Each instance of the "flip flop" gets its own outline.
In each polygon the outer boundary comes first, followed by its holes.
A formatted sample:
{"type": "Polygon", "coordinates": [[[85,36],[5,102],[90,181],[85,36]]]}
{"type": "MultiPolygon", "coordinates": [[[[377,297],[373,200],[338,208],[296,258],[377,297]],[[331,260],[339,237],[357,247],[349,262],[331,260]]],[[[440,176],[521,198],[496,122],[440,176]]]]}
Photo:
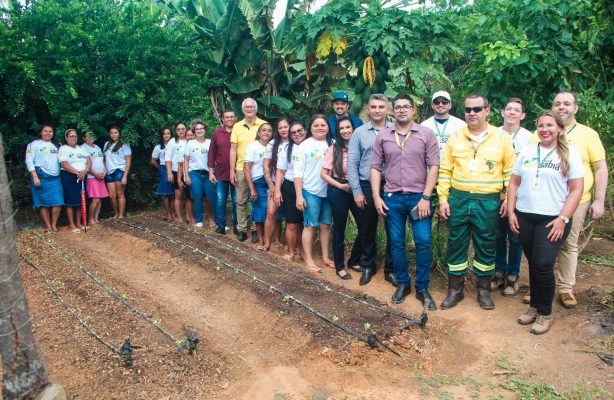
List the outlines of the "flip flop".
{"type": "Polygon", "coordinates": [[[74,229],[70,231],[73,233],[81,233],[81,229],[77,228],[74,229]]]}
{"type": "Polygon", "coordinates": [[[313,266],[306,265],[306,268],[310,271],[316,273],[322,273],[322,269],[317,267],[318,266],[312,265],[313,266]]]}
{"type": "Polygon", "coordinates": [[[320,266],[324,268],[336,269],[334,264],[333,262],[327,262],[329,263],[324,263],[320,266]]]}

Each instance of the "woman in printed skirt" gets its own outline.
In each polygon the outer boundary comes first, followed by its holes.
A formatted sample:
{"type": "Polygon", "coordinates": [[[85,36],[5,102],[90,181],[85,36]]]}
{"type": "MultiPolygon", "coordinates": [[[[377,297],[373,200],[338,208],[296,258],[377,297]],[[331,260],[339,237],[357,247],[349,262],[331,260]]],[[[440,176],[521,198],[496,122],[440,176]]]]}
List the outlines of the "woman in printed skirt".
{"type": "Polygon", "coordinates": [[[88,213],[88,224],[91,225],[99,223],[99,215],[101,208],[101,199],[109,197],[104,178],[106,175],[106,171],[103,154],[100,148],[93,142],[97,139],[93,132],[86,132],[84,136],[84,142],[81,146],[91,160],[91,166],[86,181],[87,197],[91,200],[88,213]]]}
{"type": "Polygon", "coordinates": [[[131,166],[132,157],[131,149],[129,145],[122,142],[121,132],[118,127],[111,127],[109,130],[110,139],[103,147],[103,151],[105,158],[105,165],[107,172],[105,179],[111,202],[112,207],[115,213],[114,218],[121,220],[124,216],[126,205],[125,192],[125,188],[127,184],[127,179],[131,166]]]}
{"type": "Polygon", "coordinates": [[[571,218],[579,203],[583,192],[584,178],[584,167],[578,151],[568,145],[563,122],[557,114],[551,111],[545,111],[538,116],[537,125],[538,143],[525,146],[518,155],[512,174],[508,189],[508,219],[511,230],[518,235],[525,255],[529,264],[530,296],[530,308],[517,319],[520,325],[532,325],[531,333],[538,335],[548,332],[552,324],[552,303],[555,291],[554,265],[559,251],[571,228],[571,218]]]}
{"type": "Polygon", "coordinates": [[[258,250],[267,250],[264,245],[264,223],[266,219],[267,212],[268,190],[267,182],[264,177],[263,165],[266,152],[267,146],[273,135],[272,125],[265,123],[259,127],[257,134],[256,141],[248,145],[245,151],[244,160],[244,173],[246,181],[249,187],[252,204],[252,221],[256,224],[256,228],[258,236],[258,250]]]}
{"type": "Polygon", "coordinates": [[[87,174],[91,166],[91,161],[86,152],[83,148],[77,145],[78,137],[77,130],[70,129],[65,132],[65,140],[66,144],[60,147],[58,151],[58,158],[60,162],[62,184],[69,227],[74,233],[78,233],[83,227],[80,220],[81,212],[81,192],[84,185],[87,174]]]}
{"type": "Polygon", "coordinates": [[[25,160],[26,165],[31,177],[31,185],[33,204],[34,208],[38,208],[42,220],[45,225],[48,232],[58,232],[57,224],[64,201],[63,192],[60,175],[60,166],[58,158],[58,149],[59,145],[54,141],[54,131],[52,125],[43,125],[39,134],[39,138],[28,144],[26,151],[25,160]]]}
{"type": "Polygon", "coordinates": [[[172,138],[172,131],[168,128],[164,128],[161,133],[159,143],[154,148],[152,152],[151,161],[152,166],[158,170],[159,176],[159,183],[156,189],[155,194],[164,198],[164,206],[166,215],[165,219],[169,221],[174,220],[172,202],[172,197],[174,193],[172,185],[168,182],[165,162],[166,150],[168,144],[172,138]]]}

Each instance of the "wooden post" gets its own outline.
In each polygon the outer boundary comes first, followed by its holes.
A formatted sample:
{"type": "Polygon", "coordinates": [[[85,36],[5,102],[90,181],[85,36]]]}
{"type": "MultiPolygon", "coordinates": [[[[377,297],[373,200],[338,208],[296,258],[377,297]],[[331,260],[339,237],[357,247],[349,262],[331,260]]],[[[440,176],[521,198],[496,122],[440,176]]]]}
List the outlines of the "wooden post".
{"type": "Polygon", "coordinates": [[[31,318],[29,314],[27,301],[18,267],[16,247],[16,234],[11,193],[8,182],[2,138],[0,133],[0,349],[2,357],[3,380],[2,393],[6,400],[34,398],[48,382],[43,361],[33,337],[31,318]]]}

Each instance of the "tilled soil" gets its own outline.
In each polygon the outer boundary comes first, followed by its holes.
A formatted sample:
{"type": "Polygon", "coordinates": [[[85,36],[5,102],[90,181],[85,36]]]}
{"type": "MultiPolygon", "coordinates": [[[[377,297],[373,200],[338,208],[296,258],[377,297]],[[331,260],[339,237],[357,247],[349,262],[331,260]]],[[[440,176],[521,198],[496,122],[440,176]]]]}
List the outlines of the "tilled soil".
{"type": "MultiPolygon", "coordinates": [[[[358,274],[350,281],[340,281],[330,269],[321,274],[310,273],[301,264],[285,261],[278,252],[262,253],[249,244],[238,242],[233,235],[222,236],[205,229],[197,230],[162,221],[157,213],[145,213],[120,222],[109,220],[79,235],[66,231],[45,235],[40,230],[18,233],[18,251],[39,267],[69,306],[110,345],[118,349],[127,336],[140,348],[134,350],[134,367],[126,368],[121,358],[88,334],[51,293],[41,277],[23,259],[19,259],[39,345],[43,351],[51,380],[63,384],[74,399],[390,399],[423,398],[515,398],[499,386],[510,376],[532,380],[541,378],[567,391],[582,378],[611,391],[614,375],[604,362],[586,350],[608,351],[606,335],[612,333],[609,303],[614,280],[609,270],[580,266],[577,293],[582,305],[571,311],[554,304],[556,323],[548,334],[537,338],[514,320],[526,308],[518,298],[505,298],[493,293],[497,311],[481,311],[475,304],[475,293],[467,289],[466,299],[453,310],[430,313],[426,328],[414,326],[399,334],[399,328],[412,316],[417,317],[422,309],[413,294],[399,307],[387,304],[394,289],[378,274],[368,286],[358,286],[358,274]],[[178,339],[184,339],[194,329],[200,340],[196,355],[175,354],[176,343],[129,310],[70,262],[62,253],[96,275],[122,297],[178,339]],[[402,356],[395,355],[380,343],[373,350],[353,334],[363,337],[371,333],[402,356]],[[297,303],[294,299],[322,314],[321,318],[297,303]],[[426,376],[449,376],[439,381],[427,380],[426,376]],[[442,382],[457,382],[443,390],[442,382]],[[333,323],[348,327],[350,334],[333,323]]],[[[435,276],[430,291],[439,303],[445,294],[445,285],[435,276]]],[[[523,285],[527,280],[523,265],[523,285]]]]}

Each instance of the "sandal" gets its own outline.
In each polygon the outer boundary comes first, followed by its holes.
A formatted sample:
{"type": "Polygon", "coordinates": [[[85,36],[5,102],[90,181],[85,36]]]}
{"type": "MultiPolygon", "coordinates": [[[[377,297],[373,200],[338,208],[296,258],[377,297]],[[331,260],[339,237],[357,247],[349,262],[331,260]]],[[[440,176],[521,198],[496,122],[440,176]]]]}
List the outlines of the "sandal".
{"type": "Polygon", "coordinates": [[[322,269],[317,267],[318,266],[312,265],[306,265],[306,268],[310,271],[316,273],[322,273],[322,269]]]}

